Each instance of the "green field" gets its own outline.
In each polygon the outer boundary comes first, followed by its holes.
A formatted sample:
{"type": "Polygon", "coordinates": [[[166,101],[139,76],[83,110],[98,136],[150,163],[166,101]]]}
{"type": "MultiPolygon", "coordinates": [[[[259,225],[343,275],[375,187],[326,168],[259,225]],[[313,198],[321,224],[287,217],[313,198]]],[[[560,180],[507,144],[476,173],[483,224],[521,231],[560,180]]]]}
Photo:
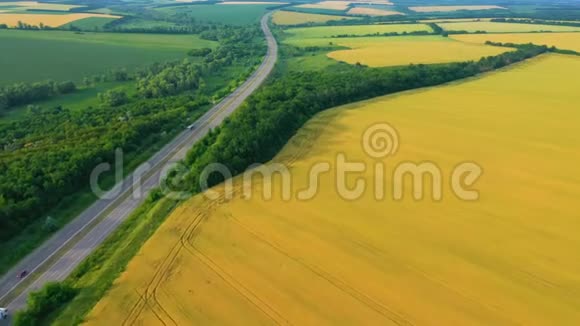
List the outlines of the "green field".
{"type": "Polygon", "coordinates": [[[383,24],[381,25],[365,25],[343,26],[326,26],[288,29],[287,32],[292,35],[293,38],[298,39],[326,38],[341,35],[369,35],[374,34],[397,33],[401,34],[406,33],[423,31],[428,32],[432,31],[430,27],[424,24],[383,24]]]}
{"type": "Polygon", "coordinates": [[[143,29],[166,28],[170,28],[175,27],[180,25],[173,22],[165,21],[156,21],[144,19],[133,19],[123,22],[119,27],[125,29],[143,29]]]}
{"type": "Polygon", "coordinates": [[[72,26],[84,30],[98,30],[102,29],[102,27],[108,23],[116,20],[115,18],[95,17],[89,17],[87,18],[81,19],[65,25],[61,26],[61,28],[68,28],[72,26]]]}
{"type": "Polygon", "coordinates": [[[267,10],[266,9],[277,5],[270,4],[265,5],[193,5],[170,7],[166,7],[158,10],[167,13],[172,13],[187,14],[197,21],[221,23],[235,25],[242,25],[258,23],[260,19],[267,10]]]}
{"type": "MultiPolygon", "coordinates": [[[[74,110],[82,110],[92,106],[95,107],[100,105],[101,103],[98,98],[98,94],[112,89],[121,90],[131,96],[136,93],[136,81],[131,81],[119,82],[104,82],[89,86],[91,87],[80,88],[75,92],[68,94],[54,97],[47,100],[34,102],[32,105],[47,109],[59,106],[74,110]]],[[[23,117],[27,111],[29,105],[20,105],[22,106],[15,107],[6,113],[0,116],[0,125],[4,123],[8,123],[23,117]]]]}
{"type": "Polygon", "coordinates": [[[578,27],[533,24],[529,24],[490,22],[458,22],[456,23],[442,23],[438,25],[445,30],[450,31],[463,31],[472,32],[483,31],[489,33],[507,33],[512,32],[516,33],[520,32],[524,33],[531,32],[539,32],[543,31],[556,32],[579,32],[580,28],[578,27]]]}
{"type": "Polygon", "coordinates": [[[334,10],[330,9],[312,8],[305,8],[293,6],[294,7],[289,7],[284,9],[291,11],[303,13],[313,14],[334,15],[342,15],[346,13],[346,10],[334,10]]]}
{"type": "MultiPolygon", "coordinates": [[[[287,55],[284,50],[279,67],[279,68],[283,73],[303,71],[318,71],[326,68],[331,65],[338,66],[340,63],[328,57],[327,53],[331,50],[323,49],[316,51],[303,53],[299,55],[287,55]]],[[[344,47],[336,47],[336,49],[341,49],[344,47]]]]}
{"type": "Polygon", "coordinates": [[[166,35],[162,37],[152,34],[75,33],[71,32],[50,31],[44,32],[32,31],[0,30],[0,52],[2,56],[0,63],[0,84],[6,84],[16,82],[30,82],[50,79],[58,81],[65,80],[80,81],[83,77],[102,73],[113,68],[137,68],[151,63],[179,59],[185,57],[187,51],[193,48],[213,47],[215,43],[211,41],[203,40],[194,35],[166,35]]]}

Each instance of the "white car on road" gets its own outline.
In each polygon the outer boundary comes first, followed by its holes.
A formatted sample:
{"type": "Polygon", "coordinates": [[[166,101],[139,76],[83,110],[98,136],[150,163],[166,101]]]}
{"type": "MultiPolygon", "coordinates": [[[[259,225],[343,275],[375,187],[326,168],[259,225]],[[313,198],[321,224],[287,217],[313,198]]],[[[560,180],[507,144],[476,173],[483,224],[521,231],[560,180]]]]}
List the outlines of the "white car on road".
{"type": "Polygon", "coordinates": [[[0,319],[6,319],[8,315],[8,310],[5,308],[0,308],[0,319]]]}

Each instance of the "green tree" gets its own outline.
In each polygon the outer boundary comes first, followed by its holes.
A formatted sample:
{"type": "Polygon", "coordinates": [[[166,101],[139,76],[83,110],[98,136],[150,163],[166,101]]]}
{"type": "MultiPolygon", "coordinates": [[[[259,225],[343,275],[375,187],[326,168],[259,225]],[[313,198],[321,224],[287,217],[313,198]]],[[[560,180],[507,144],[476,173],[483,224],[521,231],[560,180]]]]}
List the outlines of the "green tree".
{"type": "Polygon", "coordinates": [[[103,93],[99,93],[98,96],[99,100],[105,105],[114,107],[122,105],[127,103],[129,99],[125,91],[119,90],[110,90],[103,93]]]}

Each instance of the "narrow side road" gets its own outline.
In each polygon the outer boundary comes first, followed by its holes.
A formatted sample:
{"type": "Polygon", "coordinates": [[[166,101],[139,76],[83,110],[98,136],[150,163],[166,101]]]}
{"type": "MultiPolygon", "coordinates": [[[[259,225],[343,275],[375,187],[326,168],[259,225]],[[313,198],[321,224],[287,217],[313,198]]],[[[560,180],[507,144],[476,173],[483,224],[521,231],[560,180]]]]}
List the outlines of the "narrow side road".
{"type": "MultiPolygon", "coordinates": [[[[212,129],[219,125],[239,107],[265,80],[271,72],[277,60],[278,52],[277,43],[268,26],[270,12],[261,19],[261,26],[267,41],[268,51],[261,65],[247,81],[198,120],[192,129],[185,130],[116,187],[117,193],[109,199],[100,199],[13,268],[0,280],[0,307],[7,307],[10,313],[23,308],[29,293],[40,288],[47,282],[63,280],[100,244],[144,201],[148,193],[162,181],[164,168],[170,163],[182,160],[189,149],[212,129]],[[20,284],[16,274],[24,270],[30,273],[22,282],[30,282],[20,284]],[[133,195],[133,188],[140,186],[141,195],[137,198],[133,195]],[[134,185],[132,180],[138,180],[140,176],[142,181],[141,185],[134,185]]],[[[4,326],[6,321],[0,321],[4,326]]]]}

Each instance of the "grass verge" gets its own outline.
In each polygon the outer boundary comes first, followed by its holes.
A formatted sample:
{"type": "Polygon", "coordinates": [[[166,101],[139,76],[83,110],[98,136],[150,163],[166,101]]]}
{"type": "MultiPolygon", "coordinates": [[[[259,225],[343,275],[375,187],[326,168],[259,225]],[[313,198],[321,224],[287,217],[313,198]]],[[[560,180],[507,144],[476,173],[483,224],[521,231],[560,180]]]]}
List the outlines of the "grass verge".
{"type": "Polygon", "coordinates": [[[178,202],[167,198],[163,198],[157,201],[150,198],[142,205],[94,252],[81,264],[64,283],[78,290],[78,294],[71,302],[52,315],[51,319],[44,322],[53,325],[75,325],[81,323],[86,315],[112,285],[115,280],[126,267],[128,263],[137,253],[140,248],[162,223],[172,210],[177,206],[178,202]]]}

